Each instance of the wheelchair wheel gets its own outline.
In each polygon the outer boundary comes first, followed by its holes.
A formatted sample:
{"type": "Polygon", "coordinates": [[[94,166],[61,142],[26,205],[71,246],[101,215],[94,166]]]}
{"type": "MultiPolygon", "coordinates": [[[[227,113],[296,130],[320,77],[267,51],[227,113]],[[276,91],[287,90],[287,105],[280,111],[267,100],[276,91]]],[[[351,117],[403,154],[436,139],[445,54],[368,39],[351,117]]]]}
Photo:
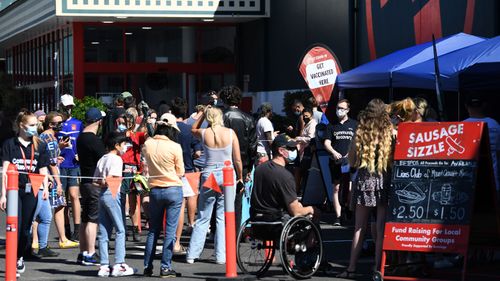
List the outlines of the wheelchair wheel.
{"type": "Polygon", "coordinates": [[[252,227],[248,220],[247,220],[240,229],[237,239],[237,263],[241,271],[242,271],[246,274],[256,275],[258,277],[264,275],[272,264],[275,253],[274,241],[268,241],[259,239],[255,237],[252,232],[252,227]]]}
{"type": "Polygon", "coordinates": [[[281,235],[280,244],[280,255],[283,267],[288,274],[298,279],[305,279],[311,277],[318,269],[321,262],[323,248],[321,236],[319,230],[310,220],[303,217],[297,217],[290,220],[285,226],[281,235]]]}

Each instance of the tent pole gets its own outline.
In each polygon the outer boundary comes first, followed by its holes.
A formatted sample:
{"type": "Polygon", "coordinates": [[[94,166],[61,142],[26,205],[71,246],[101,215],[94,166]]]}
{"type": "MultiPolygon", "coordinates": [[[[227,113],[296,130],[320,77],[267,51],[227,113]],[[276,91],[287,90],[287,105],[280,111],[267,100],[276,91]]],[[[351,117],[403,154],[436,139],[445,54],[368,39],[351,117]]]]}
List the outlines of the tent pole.
{"type": "Polygon", "coordinates": [[[389,94],[389,102],[392,103],[394,99],[393,89],[392,82],[392,70],[390,73],[389,94]]]}

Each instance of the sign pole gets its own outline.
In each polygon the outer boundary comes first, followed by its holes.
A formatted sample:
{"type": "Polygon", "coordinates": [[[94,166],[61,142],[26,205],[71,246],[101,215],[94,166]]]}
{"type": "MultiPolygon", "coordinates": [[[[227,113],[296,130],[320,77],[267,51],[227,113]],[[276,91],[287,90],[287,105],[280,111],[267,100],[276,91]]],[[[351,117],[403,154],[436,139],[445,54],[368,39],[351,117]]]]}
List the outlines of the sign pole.
{"type": "Polygon", "coordinates": [[[16,274],[17,268],[16,264],[17,260],[18,234],[18,182],[19,174],[15,165],[9,164],[7,172],[7,207],[6,230],[6,243],[5,266],[5,280],[8,281],[16,280],[16,274]]]}

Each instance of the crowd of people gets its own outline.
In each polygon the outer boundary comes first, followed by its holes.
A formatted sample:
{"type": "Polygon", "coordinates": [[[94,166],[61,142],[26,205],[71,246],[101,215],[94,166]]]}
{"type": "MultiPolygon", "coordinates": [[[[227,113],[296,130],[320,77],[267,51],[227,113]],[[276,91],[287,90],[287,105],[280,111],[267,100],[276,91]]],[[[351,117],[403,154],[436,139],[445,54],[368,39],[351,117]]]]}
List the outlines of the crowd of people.
{"type": "MultiPolygon", "coordinates": [[[[14,164],[19,172],[19,235],[17,273],[25,272],[24,256],[53,257],[59,254],[48,247],[48,232],[54,219],[61,249],[80,247],[77,262],[83,265],[100,265],[97,275],[101,277],[133,275],[138,271],[126,264],[126,240],[141,241],[137,231],[143,224],[148,230],[145,249],[143,275],[153,276],[156,244],[161,232],[165,230],[159,276],[176,277],[171,257],[184,254],[186,263],[193,264],[200,258],[208,232],[214,236],[216,264],[225,264],[224,195],[217,190],[223,188],[222,168],[228,160],[235,170],[235,207],[237,227],[242,223],[242,198],[246,182],[253,181],[250,215],[252,219],[278,220],[288,216],[308,215],[319,216],[318,208],[304,206],[299,202],[314,152],[330,155],[330,171],[332,179],[334,225],[341,226],[354,211],[354,232],[349,265],[338,277],[353,278],[363,243],[363,238],[369,227],[375,244],[375,269],[380,268],[383,233],[390,185],[392,156],[399,123],[433,121],[438,119],[423,98],[409,98],[388,104],[379,99],[372,99],[355,120],[350,115],[350,100],[340,99],[336,105],[336,117],[329,121],[311,97],[294,101],[291,108],[296,118],[280,132],[274,129],[272,105],[265,103],[260,106],[257,120],[239,108],[243,96],[236,86],[228,86],[207,95],[208,102],[196,106],[190,115],[186,99],[178,98],[163,104],[155,111],[142,101],[137,104],[132,94],[125,91],[115,99],[113,107],[106,112],[90,107],[81,121],[72,116],[72,109],[75,105],[71,95],[62,95],[59,110],[47,113],[21,110],[15,122],[16,136],[5,141],[2,148],[3,180],[0,208],[6,209],[6,172],[9,165],[14,164]],[[31,173],[47,175],[37,196],[33,195],[31,173]],[[200,186],[192,186],[187,178],[189,173],[200,173],[200,186]],[[110,262],[108,250],[114,228],[114,263],[110,262]],[[191,235],[188,247],[179,242],[183,232],[191,235]],[[204,188],[205,182],[212,182],[217,188],[204,188]],[[130,218],[131,228],[127,229],[127,218],[130,218]],[[99,247],[99,255],[95,252],[97,242],[99,247]]],[[[488,121],[495,169],[500,127],[493,119],[488,119],[481,113],[482,101],[471,99],[467,104],[471,118],[465,121],[488,121]]]]}

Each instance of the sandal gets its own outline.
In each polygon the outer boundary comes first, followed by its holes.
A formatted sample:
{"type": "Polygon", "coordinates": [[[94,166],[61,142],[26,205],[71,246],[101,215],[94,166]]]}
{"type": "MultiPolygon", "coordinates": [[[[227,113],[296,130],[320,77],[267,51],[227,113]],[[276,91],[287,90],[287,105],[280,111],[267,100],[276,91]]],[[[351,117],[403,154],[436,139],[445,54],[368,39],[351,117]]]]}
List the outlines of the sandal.
{"type": "Polygon", "coordinates": [[[338,278],[351,279],[355,279],[356,275],[356,272],[354,271],[350,271],[346,270],[341,273],[335,276],[338,278]]]}
{"type": "Polygon", "coordinates": [[[180,248],[176,250],[175,248],[173,251],[173,255],[186,255],[187,252],[185,247],[182,245],[180,245],[180,248]]]}

